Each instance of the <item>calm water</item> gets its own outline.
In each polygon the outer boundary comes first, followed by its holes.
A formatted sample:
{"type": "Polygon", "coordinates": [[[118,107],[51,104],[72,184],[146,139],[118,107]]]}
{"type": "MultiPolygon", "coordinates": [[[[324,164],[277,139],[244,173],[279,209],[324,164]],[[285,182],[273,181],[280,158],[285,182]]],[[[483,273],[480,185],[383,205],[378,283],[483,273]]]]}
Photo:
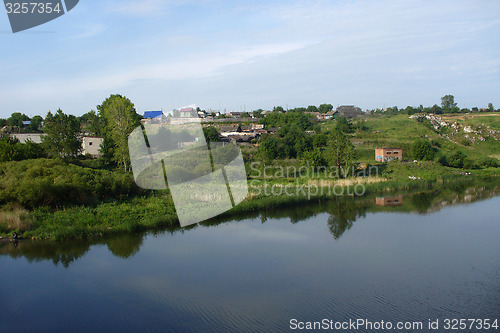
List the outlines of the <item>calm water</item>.
{"type": "Polygon", "coordinates": [[[0,245],[0,331],[10,332],[21,331],[134,331],[211,332],[234,331],[238,332],[287,331],[292,317],[302,321],[318,321],[324,318],[339,321],[361,318],[376,321],[424,321],[448,318],[500,318],[500,196],[495,196],[467,204],[449,205],[453,201],[470,201],[468,191],[458,195],[439,196],[434,193],[387,200],[368,199],[311,204],[239,220],[218,222],[208,226],[198,226],[189,230],[128,235],[91,242],[47,243],[20,242],[15,248],[13,243],[0,245]]]}

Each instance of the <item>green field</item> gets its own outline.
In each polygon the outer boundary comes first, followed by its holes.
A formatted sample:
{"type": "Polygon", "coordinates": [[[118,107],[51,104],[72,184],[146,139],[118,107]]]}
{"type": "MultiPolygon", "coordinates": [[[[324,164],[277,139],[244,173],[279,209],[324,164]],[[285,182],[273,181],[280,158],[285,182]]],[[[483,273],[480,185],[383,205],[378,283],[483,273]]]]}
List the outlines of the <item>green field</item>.
{"type": "MultiPolygon", "coordinates": [[[[357,131],[351,134],[351,141],[355,146],[358,152],[357,156],[358,162],[373,163],[375,156],[374,149],[380,147],[399,147],[404,149],[403,156],[409,160],[413,158],[410,156],[411,146],[415,140],[420,139],[429,140],[441,154],[449,155],[460,150],[466,153],[468,157],[472,158],[491,157],[500,158],[500,141],[497,139],[500,134],[500,114],[493,114],[486,116],[476,116],[472,115],[457,117],[446,116],[442,119],[448,122],[457,122],[461,128],[468,126],[474,127],[479,126],[483,129],[489,126],[488,130],[497,131],[496,138],[488,132],[488,135],[483,135],[485,141],[476,140],[474,143],[465,141],[465,132],[461,130],[454,136],[454,140],[451,140],[422,123],[420,123],[406,115],[388,116],[379,116],[367,117],[365,123],[366,129],[362,131],[357,131]]],[[[335,126],[335,122],[331,122],[324,125],[324,129],[329,129],[335,126]]],[[[446,132],[445,128],[442,132],[446,132]]]]}

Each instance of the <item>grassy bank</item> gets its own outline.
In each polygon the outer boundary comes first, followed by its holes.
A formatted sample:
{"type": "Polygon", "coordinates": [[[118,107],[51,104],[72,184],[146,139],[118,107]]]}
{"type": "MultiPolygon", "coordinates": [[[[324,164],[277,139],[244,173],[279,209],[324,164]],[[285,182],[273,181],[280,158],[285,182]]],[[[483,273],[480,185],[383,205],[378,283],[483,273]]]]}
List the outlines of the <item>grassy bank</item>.
{"type": "MultiPolygon", "coordinates": [[[[178,225],[176,214],[172,200],[168,192],[155,192],[148,195],[115,201],[102,203],[92,206],[76,206],[55,210],[45,207],[37,208],[31,211],[21,210],[10,212],[8,221],[9,227],[3,222],[1,232],[4,237],[14,230],[22,234],[24,238],[62,240],[69,239],[95,238],[113,234],[139,231],[178,225]]],[[[288,192],[278,192],[284,187],[278,183],[262,184],[250,189],[251,197],[218,218],[236,217],[250,213],[270,211],[289,206],[322,200],[336,200],[340,197],[348,197],[357,196],[355,193],[367,196],[375,194],[382,195],[389,195],[397,191],[409,192],[434,188],[452,187],[479,184],[483,182],[500,182],[499,177],[449,175],[438,179],[420,179],[414,180],[401,177],[391,179],[387,178],[372,179],[362,178],[349,181],[340,181],[334,191],[331,183],[320,187],[321,182],[305,184],[300,186],[290,185],[288,192]]]]}
{"type": "MultiPolygon", "coordinates": [[[[441,188],[455,184],[468,184],[481,183],[486,179],[499,182],[500,168],[486,167],[480,163],[481,168],[461,169],[448,167],[439,162],[439,156],[450,156],[459,151],[464,152],[469,160],[476,161],[486,158],[498,157],[499,145],[497,138],[500,117],[494,115],[477,118],[447,118],[449,124],[457,124],[459,131],[452,135],[446,131],[440,132],[405,115],[392,116],[368,117],[364,128],[349,134],[351,142],[356,146],[357,154],[355,162],[369,165],[368,177],[357,177],[345,179],[323,174],[304,172],[304,162],[298,158],[276,159],[271,164],[260,161],[257,169],[251,167],[252,161],[257,161],[257,146],[243,147],[251,189],[249,197],[235,208],[223,214],[222,218],[239,216],[249,213],[275,210],[279,208],[317,200],[332,200],[339,196],[365,195],[433,188],[441,188]],[[374,147],[397,146],[403,148],[406,161],[374,164],[374,147]],[[412,162],[411,145],[420,138],[431,142],[436,154],[433,160],[412,162]],[[466,127],[482,135],[483,141],[478,139],[479,134],[471,141],[472,132],[464,132],[466,127]],[[280,170],[298,170],[284,175],[280,170]]],[[[72,163],[53,159],[38,159],[0,163],[0,237],[7,237],[16,232],[26,238],[45,239],[94,238],[117,233],[123,233],[178,225],[175,209],[168,191],[159,192],[142,190],[135,185],[132,175],[102,165],[99,160],[85,160],[72,163]]],[[[323,124],[323,131],[335,127],[335,120],[323,124]]]]}

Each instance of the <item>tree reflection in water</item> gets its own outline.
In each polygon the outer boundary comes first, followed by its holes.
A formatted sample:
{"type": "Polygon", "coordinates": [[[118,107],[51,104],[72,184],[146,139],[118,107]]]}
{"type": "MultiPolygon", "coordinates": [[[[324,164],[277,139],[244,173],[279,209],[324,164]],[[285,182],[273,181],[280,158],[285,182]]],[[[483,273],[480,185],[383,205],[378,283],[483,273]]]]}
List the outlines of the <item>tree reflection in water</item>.
{"type": "Polygon", "coordinates": [[[436,190],[424,191],[405,196],[404,204],[396,206],[378,207],[375,203],[375,196],[359,197],[341,197],[325,200],[304,202],[254,213],[216,218],[198,225],[193,225],[186,228],[172,227],[162,230],[157,230],[146,233],[132,233],[112,236],[101,239],[62,241],[38,241],[24,240],[17,242],[9,241],[0,243],[0,255],[7,255],[14,259],[25,258],[30,262],[50,260],[56,265],[60,264],[67,268],[72,263],[84,256],[93,245],[106,245],[111,253],[116,256],[125,259],[131,258],[139,252],[146,235],[184,233],[200,227],[212,227],[258,217],[264,223],[271,219],[286,219],[295,224],[326,212],[328,216],[327,221],[328,228],[334,239],[339,239],[346,231],[351,229],[358,218],[365,217],[367,211],[380,212],[386,212],[395,211],[403,213],[412,213],[427,214],[438,210],[446,206],[464,202],[471,202],[486,199],[498,195],[500,191],[500,186],[491,183],[469,187],[457,186],[436,190]]]}
{"type": "Polygon", "coordinates": [[[341,198],[343,199],[336,200],[330,203],[327,207],[326,212],[330,215],[328,218],[328,224],[330,232],[333,235],[334,239],[339,239],[343,235],[345,231],[351,229],[355,221],[360,217],[365,217],[368,204],[348,198],[341,198]]]}

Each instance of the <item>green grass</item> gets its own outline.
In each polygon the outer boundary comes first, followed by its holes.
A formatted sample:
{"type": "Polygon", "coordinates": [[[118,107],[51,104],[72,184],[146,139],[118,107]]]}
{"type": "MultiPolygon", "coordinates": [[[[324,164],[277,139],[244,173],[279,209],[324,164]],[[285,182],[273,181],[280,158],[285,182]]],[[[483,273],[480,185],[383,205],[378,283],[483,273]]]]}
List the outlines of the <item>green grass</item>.
{"type": "MultiPolygon", "coordinates": [[[[464,144],[466,133],[462,130],[454,136],[455,141],[451,141],[427,126],[412,119],[407,115],[399,115],[395,116],[387,116],[367,117],[366,122],[367,130],[350,134],[351,141],[355,146],[358,152],[357,159],[359,162],[368,163],[374,163],[374,149],[380,147],[399,147],[403,148],[403,157],[408,160],[412,160],[411,151],[411,145],[418,139],[425,139],[431,141],[440,154],[450,155],[459,150],[465,152],[468,157],[474,159],[478,159],[482,157],[491,157],[500,158],[500,142],[490,135],[486,137],[486,141],[477,140],[473,143],[464,144]]],[[[493,130],[500,131],[500,116],[469,116],[464,120],[452,118],[444,118],[449,123],[456,121],[462,126],[481,126],[485,129],[487,125],[493,130]]],[[[333,124],[324,124],[325,129],[331,128],[333,124]]]]}
{"type": "MultiPolygon", "coordinates": [[[[40,239],[93,238],[111,234],[137,231],[168,226],[174,226],[178,224],[173,202],[168,192],[149,192],[136,190],[130,175],[104,170],[98,161],[86,161],[76,165],[67,165],[59,161],[43,160],[3,163],[0,172],[0,204],[5,205],[0,213],[0,236],[6,236],[13,231],[24,232],[24,236],[40,239]],[[28,212],[23,207],[32,208],[28,212]]],[[[367,130],[350,134],[350,138],[357,150],[357,161],[374,165],[374,148],[388,146],[403,147],[405,162],[378,163],[379,173],[386,181],[366,184],[366,193],[389,193],[400,190],[409,191],[452,183],[469,184],[482,181],[481,176],[498,182],[499,168],[471,170],[472,176],[464,176],[464,170],[445,167],[434,161],[421,161],[413,163],[409,151],[414,141],[419,138],[430,140],[438,151],[436,158],[441,154],[449,156],[457,151],[464,151],[470,159],[479,159],[500,153],[500,141],[491,138],[467,146],[448,140],[428,127],[404,115],[368,117],[366,121],[367,130]]],[[[222,216],[238,216],[246,213],[275,210],[281,207],[305,203],[311,200],[331,199],[333,195],[322,193],[304,194],[299,191],[297,195],[256,195],[251,200],[247,200],[222,216]]],[[[264,178],[260,177],[254,178],[255,174],[247,167],[247,173],[256,186],[306,185],[325,177],[300,175],[264,178]]],[[[461,120],[465,124],[477,126],[486,123],[493,129],[500,130],[500,116],[485,116],[461,120]]],[[[272,166],[298,168],[302,166],[302,161],[295,159],[273,161],[272,166]]],[[[244,147],[243,151],[247,160],[251,162],[255,147],[244,147]]],[[[331,121],[323,124],[323,129],[329,129],[336,125],[331,121]]],[[[353,185],[345,188],[352,191],[353,185]]]]}

